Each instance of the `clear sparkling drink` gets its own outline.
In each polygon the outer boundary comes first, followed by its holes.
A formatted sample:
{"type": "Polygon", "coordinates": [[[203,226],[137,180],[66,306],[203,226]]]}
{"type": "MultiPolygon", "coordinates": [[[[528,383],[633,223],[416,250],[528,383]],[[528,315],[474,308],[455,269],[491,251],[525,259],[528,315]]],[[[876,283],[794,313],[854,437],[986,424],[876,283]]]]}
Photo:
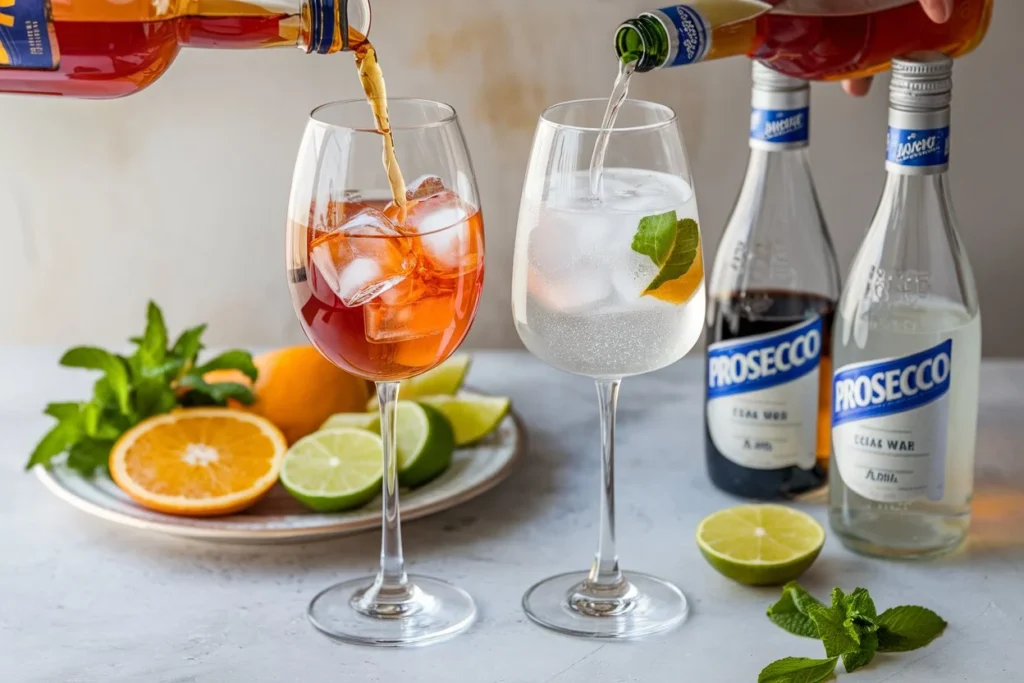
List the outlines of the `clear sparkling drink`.
{"type": "Polygon", "coordinates": [[[919,53],[894,62],[890,101],[887,167],[889,173],[877,213],[854,262],[837,310],[833,333],[832,442],[832,475],[830,489],[830,523],[846,547],[866,554],[903,557],[925,557],[954,550],[966,536],[970,519],[981,356],[981,321],[973,276],[959,238],[947,181],[952,61],[939,53],[919,53]]]}
{"type": "Polygon", "coordinates": [[[598,378],[618,378],[653,371],[675,362],[691,349],[700,335],[705,309],[701,246],[698,242],[694,262],[684,276],[667,282],[644,295],[660,271],[650,258],[632,248],[641,219],[674,210],[678,220],[692,219],[696,231],[697,208],[692,189],[682,178],[664,173],[624,168],[605,168],[603,176],[603,192],[599,200],[589,197],[589,173],[583,170],[567,177],[563,190],[550,190],[543,200],[525,188],[516,243],[516,260],[529,265],[515,270],[513,311],[517,330],[528,349],[551,366],[577,374],[598,378]]]}

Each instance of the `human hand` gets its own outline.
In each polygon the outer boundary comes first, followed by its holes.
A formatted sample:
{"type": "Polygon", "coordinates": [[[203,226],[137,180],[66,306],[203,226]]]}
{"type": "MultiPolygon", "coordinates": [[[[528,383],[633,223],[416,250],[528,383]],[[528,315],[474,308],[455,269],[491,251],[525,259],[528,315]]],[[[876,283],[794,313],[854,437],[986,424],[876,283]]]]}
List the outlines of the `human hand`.
{"type": "MultiPolygon", "coordinates": [[[[922,7],[928,17],[936,23],[943,23],[949,20],[953,11],[953,0],[919,0],[922,7]]],[[[857,79],[843,81],[843,89],[849,94],[858,97],[866,95],[870,88],[872,77],[857,79]]]]}

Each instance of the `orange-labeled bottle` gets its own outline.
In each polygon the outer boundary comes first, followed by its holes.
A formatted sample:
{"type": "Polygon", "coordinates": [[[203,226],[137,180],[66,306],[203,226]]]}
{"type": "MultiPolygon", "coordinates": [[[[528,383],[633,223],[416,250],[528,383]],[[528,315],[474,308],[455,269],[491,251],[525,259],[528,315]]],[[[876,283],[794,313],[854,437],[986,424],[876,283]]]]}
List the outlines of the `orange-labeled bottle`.
{"type": "Polygon", "coordinates": [[[182,47],[235,49],[297,47],[308,53],[326,54],[356,48],[370,32],[370,9],[368,0],[0,0],[0,92],[59,95],[87,98],[112,98],[133,94],[151,84],[166,71],[182,47]]]}

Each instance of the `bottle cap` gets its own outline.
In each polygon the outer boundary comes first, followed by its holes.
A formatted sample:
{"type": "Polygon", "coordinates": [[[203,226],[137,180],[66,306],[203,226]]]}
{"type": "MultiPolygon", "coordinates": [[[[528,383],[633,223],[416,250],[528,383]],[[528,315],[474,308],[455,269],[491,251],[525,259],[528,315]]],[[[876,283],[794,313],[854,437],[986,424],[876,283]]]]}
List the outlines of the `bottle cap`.
{"type": "Polygon", "coordinates": [[[760,62],[754,61],[752,65],[752,76],[754,87],[758,89],[776,91],[796,91],[809,89],[809,82],[805,80],[791,77],[774,70],[760,62]]]}
{"type": "Polygon", "coordinates": [[[915,111],[924,110],[934,110],[948,108],[951,102],[953,60],[941,52],[916,52],[893,60],[890,87],[890,104],[896,107],[915,111]]]}

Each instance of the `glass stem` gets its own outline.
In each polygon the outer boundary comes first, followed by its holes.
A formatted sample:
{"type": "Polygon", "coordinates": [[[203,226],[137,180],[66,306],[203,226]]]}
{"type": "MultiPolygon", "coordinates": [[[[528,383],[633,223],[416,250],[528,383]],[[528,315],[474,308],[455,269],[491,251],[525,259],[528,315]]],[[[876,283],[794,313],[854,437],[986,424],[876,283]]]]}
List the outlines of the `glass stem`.
{"type": "Polygon", "coordinates": [[[621,380],[596,380],[599,401],[602,445],[602,454],[600,506],[600,533],[598,549],[587,580],[591,586],[605,591],[621,587],[624,582],[620,571],[615,541],[614,464],[614,440],[617,400],[621,380]]]}
{"type": "Polygon", "coordinates": [[[381,434],[383,445],[383,468],[384,472],[382,488],[383,510],[380,569],[372,585],[352,598],[352,605],[366,615],[378,617],[396,617],[407,616],[419,608],[413,599],[414,589],[409,582],[404,566],[400,521],[396,437],[399,382],[376,382],[380,412],[381,434]]]}
{"type": "Polygon", "coordinates": [[[404,566],[399,507],[397,450],[396,439],[399,382],[378,382],[376,385],[380,409],[384,475],[382,488],[383,504],[383,513],[381,559],[381,568],[380,572],[382,587],[395,588],[405,588],[408,582],[404,566]]]}

